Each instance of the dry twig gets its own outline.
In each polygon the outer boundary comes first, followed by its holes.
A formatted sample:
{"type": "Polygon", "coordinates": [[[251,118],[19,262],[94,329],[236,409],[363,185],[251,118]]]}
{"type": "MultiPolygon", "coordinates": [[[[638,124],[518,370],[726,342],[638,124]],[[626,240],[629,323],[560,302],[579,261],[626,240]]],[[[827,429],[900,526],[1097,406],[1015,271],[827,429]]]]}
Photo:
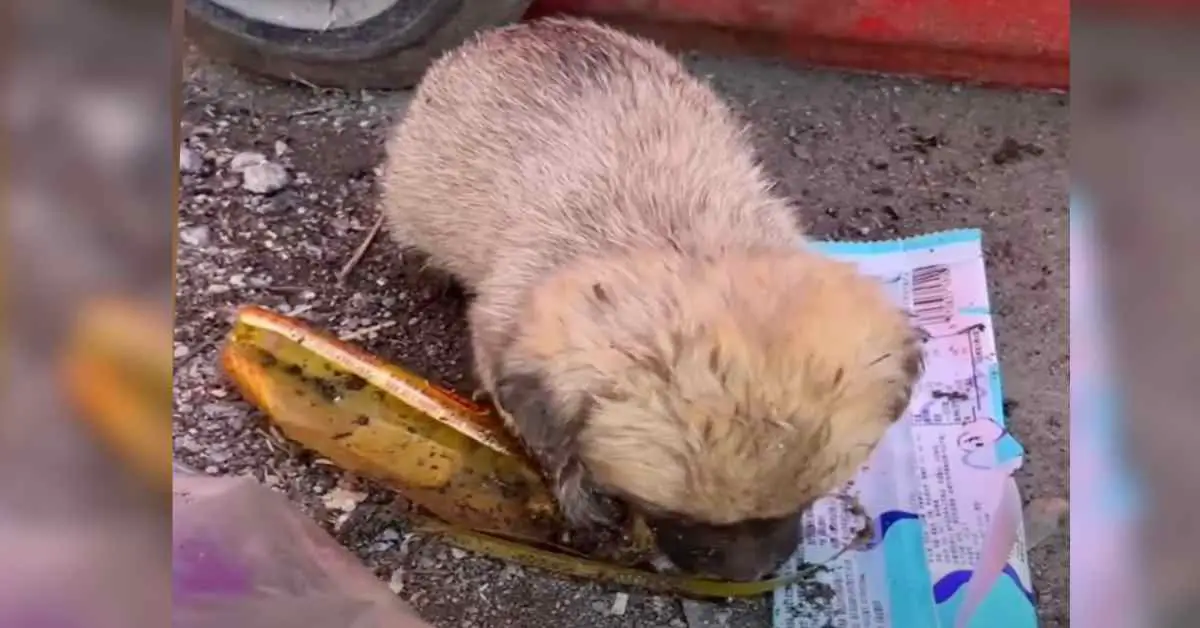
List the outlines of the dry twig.
{"type": "Polygon", "coordinates": [[[383,215],[381,214],[363,241],[355,251],[352,256],[337,274],[337,281],[338,285],[343,285],[346,279],[361,260],[381,229],[384,219],[383,215]]]}

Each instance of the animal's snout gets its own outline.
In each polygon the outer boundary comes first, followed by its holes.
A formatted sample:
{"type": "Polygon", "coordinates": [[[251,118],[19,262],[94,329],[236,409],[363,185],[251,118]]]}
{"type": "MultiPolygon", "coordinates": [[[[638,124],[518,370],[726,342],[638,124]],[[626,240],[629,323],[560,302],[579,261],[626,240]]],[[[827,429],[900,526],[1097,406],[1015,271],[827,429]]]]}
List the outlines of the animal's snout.
{"type": "Polygon", "coordinates": [[[681,521],[668,518],[654,519],[649,522],[654,531],[659,548],[679,569],[697,575],[725,580],[750,581],[762,579],[777,570],[796,551],[800,536],[798,515],[779,519],[755,520],[721,526],[681,521]]]}

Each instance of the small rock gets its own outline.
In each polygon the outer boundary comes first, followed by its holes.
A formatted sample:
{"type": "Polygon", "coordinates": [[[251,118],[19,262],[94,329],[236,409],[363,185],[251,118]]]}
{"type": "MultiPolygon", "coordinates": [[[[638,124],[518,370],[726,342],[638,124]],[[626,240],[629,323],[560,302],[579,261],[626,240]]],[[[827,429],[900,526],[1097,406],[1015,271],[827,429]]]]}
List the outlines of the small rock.
{"type": "Polygon", "coordinates": [[[624,593],[617,593],[608,614],[615,616],[623,616],[627,610],[629,598],[628,594],[624,593]]]}
{"type": "Polygon", "coordinates": [[[179,169],[181,173],[194,174],[201,172],[204,168],[205,164],[203,157],[194,150],[181,145],[179,149],[179,169]]]}
{"type": "Polygon", "coordinates": [[[505,580],[522,578],[524,575],[524,571],[521,567],[514,565],[505,565],[501,573],[501,578],[505,580]]]}
{"type": "Polygon", "coordinates": [[[267,162],[267,158],[262,153],[254,152],[242,152],[233,156],[229,164],[229,168],[235,172],[242,172],[251,166],[260,165],[267,162]]]}
{"type": "Polygon", "coordinates": [[[327,509],[336,511],[347,512],[353,511],[367,496],[366,492],[351,491],[340,487],[336,487],[324,495],[322,499],[323,503],[327,509]]]}
{"type": "Polygon", "coordinates": [[[729,612],[721,609],[715,604],[690,600],[682,600],[682,605],[688,628],[724,628],[728,626],[729,612]]]}
{"type": "Polygon", "coordinates": [[[401,539],[400,533],[394,529],[388,528],[381,533],[379,538],[383,542],[395,542],[401,539]]]}
{"type": "Polygon", "coordinates": [[[456,560],[461,560],[467,556],[467,552],[461,549],[457,548],[451,548],[450,551],[451,556],[456,560]]]}
{"type": "Polygon", "coordinates": [[[242,171],[243,179],[242,187],[248,191],[256,194],[267,195],[274,193],[286,187],[289,182],[289,176],[285,168],[275,163],[266,162],[249,166],[242,171]]]}
{"type": "Polygon", "coordinates": [[[351,229],[351,225],[350,221],[344,218],[338,217],[335,216],[329,220],[329,224],[338,236],[345,236],[351,229]]]}
{"type": "Polygon", "coordinates": [[[205,447],[190,436],[184,436],[179,438],[175,442],[175,444],[178,448],[190,453],[198,454],[204,451],[205,447]]]}
{"type": "Polygon", "coordinates": [[[238,414],[242,412],[240,408],[228,402],[214,402],[201,405],[201,411],[206,415],[210,417],[226,417],[238,414]]]}
{"type": "Polygon", "coordinates": [[[204,247],[210,242],[210,230],[208,226],[201,225],[198,226],[181,229],[179,238],[182,242],[190,246],[197,247],[204,247]]]}
{"type": "Polygon", "coordinates": [[[190,353],[190,349],[185,345],[177,344],[174,349],[173,356],[176,358],[181,358],[186,356],[190,353]]]}
{"type": "Polygon", "coordinates": [[[390,576],[388,584],[389,589],[395,594],[398,594],[402,592],[404,587],[403,578],[403,569],[396,569],[390,576]]]}
{"type": "Polygon", "coordinates": [[[273,147],[275,155],[277,158],[282,156],[289,152],[290,149],[286,142],[282,140],[276,140],[273,147]]]}

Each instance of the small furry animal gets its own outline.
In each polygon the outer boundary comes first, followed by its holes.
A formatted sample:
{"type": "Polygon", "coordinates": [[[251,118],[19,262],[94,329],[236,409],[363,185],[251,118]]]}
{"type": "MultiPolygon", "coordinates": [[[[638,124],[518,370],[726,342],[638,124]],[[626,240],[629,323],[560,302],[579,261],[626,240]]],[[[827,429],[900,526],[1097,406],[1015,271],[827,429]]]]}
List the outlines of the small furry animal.
{"type": "Polygon", "coordinates": [[[388,142],[381,203],[396,242],[428,254],[430,265],[455,275],[473,297],[468,317],[477,374],[510,426],[545,469],[567,519],[584,530],[616,525],[630,509],[646,518],[664,554],[680,569],[716,577],[751,581],[776,569],[797,548],[800,514],[818,497],[850,479],[887,429],[905,410],[921,366],[919,339],[905,312],[891,304],[876,281],[800,246],[802,233],[789,203],[777,195],[757,163],[744,126],[718,97],[662,48],[589,20],[545,19],[483,32],[432,65],[388,142]]]}

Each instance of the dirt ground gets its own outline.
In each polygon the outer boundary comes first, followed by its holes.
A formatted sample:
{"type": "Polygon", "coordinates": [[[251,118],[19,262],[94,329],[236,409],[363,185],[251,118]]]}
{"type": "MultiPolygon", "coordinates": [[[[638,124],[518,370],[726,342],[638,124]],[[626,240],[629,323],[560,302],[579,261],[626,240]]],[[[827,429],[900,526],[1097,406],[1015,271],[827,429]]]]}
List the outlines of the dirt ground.
{"type": "MultiPolygon", "coordinates": [[[[267,436],[261,416],[241,400],[215,368],[216,348],[233,307],[250,302],[289,312],[337,332],[357,333],[363,346],[448,385],[472,391],[460,294],[424,277],[381,236],[342,286],[335,276],[376,221],[374,171],[382,157],[382,134],[404,111],[407,93],[345,93],[274,83],[209,64],[193,52],[186,62],[182,137],[187,151],[182,179],[177,297],[175,448],[177,459],[212,474],[249,474],[285,493],[328,528],[432,623],[444,627],[686,626],[678,601],[633,593],[623,614],[613,614],[615,590],[569,582],[406,537],[386,491],[365,487],[369,496],[347,517],[328,496],[337,487],[356,489],[355,481],[303,454],[294,455],[267,436]],[[245,151],[256,151],[287,170],[287,184],[265,196],[247,190],[238,171],[248,164],[245,151]]],[[[711,82],[753,120],[762,157],[786,194],[798,199],[811,230],[819,238],[873,239],[970,226],[983,228],[1011,427],[1029,451],[1020,482],[1025,497],[1068,496],[1067,201],[1068,102],[1061,94],[1022,94],[826,72],[801,71],[768,62],[688,55],[688,64],[711,82]]],[[[1035,549],[1032,556],[1042,627],[1068,626],[1068,542],[1060,536],[1035,549]]],[[[751,628],[771,625],[766,601],[716,608],[717,624],[751,628]]]]}

